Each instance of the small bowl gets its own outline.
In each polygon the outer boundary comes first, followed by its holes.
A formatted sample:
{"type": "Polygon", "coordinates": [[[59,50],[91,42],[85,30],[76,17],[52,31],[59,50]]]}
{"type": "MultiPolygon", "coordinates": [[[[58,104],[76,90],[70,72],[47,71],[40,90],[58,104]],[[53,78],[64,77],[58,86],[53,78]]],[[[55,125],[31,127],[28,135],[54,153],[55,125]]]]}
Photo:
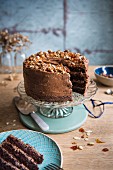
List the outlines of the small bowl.
{"type": "Polygon", "coordinates": [[[107,86],[111,86],[112,88],[113,84],[113,78],[106,77],[100,74],[102,74],[103,73],[107,75],[113,75],[113,66],[100,66],[102,67],[97,67],[94,71],[94,73],[98,81],[103,84],[107,86]]]}

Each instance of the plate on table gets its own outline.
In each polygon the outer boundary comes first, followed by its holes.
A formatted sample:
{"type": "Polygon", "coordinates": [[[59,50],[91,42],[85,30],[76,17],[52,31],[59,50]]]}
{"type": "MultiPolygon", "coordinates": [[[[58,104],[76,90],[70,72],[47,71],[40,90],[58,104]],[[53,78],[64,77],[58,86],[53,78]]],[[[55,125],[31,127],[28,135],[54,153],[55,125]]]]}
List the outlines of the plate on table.
{"type": "Polygon", "coordinates": [[[7,136],[11,134],[20,139],[24,142],[30,144],[32,146],[44,156],[44,162],[43,160],[42,164],[38,165],[38,166],[40,170],[44,170],[44,166],[45,168],[48,164],[53,163],[61,167],[62,167],[63,160],[61,151],[57,143],[52,139],[48,136],[42,133],[30,130],[11,130],[13,131],[9,131],[0,133],[0,143],[7,138],[7,136]]]}

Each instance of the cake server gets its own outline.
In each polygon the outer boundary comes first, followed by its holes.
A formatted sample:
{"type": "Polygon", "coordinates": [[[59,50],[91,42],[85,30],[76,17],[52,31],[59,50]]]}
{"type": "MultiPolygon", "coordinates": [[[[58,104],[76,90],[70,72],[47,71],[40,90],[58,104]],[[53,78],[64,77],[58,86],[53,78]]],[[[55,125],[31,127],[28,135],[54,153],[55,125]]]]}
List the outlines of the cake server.
{"type": "Polygon", "coordinates": [[[45,131],[49,130],[49,126],[36,114],[37,109],[34,105],[29,103],[25,101],[19,97],[15,96],[17,97],[14,97],[14,101],[15,105],[20,112],[25,115],[30,115],[42,130],[45,131]]]}

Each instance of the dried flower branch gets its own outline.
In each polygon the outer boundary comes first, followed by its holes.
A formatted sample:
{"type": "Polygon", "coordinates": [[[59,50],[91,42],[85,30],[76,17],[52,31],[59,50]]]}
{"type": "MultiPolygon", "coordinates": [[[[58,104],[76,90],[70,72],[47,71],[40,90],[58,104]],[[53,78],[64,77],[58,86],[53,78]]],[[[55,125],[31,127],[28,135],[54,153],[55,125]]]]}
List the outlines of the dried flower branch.
{"type": "Polygon", "coordinates": [[[0,45],[4,50],[4,51],[8,52],[12,52],[12,51],[16,52],[21,51],[23,47],[29,47],[29,46],[31,43],[27,36],[22,35],[18,33],[11,34],[7,31],[9,30],[2,31],[4,30],[0,31],[0,45]]]}

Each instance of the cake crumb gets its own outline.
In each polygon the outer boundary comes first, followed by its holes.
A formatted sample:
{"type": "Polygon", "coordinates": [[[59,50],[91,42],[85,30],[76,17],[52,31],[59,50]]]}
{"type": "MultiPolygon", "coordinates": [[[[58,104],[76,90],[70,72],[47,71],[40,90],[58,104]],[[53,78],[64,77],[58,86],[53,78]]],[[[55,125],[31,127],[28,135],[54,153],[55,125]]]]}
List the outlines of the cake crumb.
{"type": "Polygon", "coordinates": [[[109,149],[107,148],[103,148],[102,151],[105,152],[109,151],[109,149]]]}
{"type": "Polygon", "coordinates": [[[6,125],[9,125],[9,122],[6,122],[6,125]]]}

